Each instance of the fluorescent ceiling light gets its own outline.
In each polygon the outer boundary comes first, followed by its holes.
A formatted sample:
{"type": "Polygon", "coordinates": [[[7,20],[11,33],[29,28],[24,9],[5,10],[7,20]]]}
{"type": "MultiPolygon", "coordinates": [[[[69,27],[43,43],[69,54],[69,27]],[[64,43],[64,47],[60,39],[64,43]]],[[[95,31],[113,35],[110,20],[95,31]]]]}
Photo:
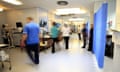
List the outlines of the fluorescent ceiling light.
{"type": "Polygon", "coordinates": [[[75,14],[83,14],[87,12],[83,10],[82,10],[79,8],[65,8],[63,9],[57,9],[56,11],[56,15],[62,15],[75,14]]]}
{"type": "Polygon", "coordinates": [[[85,21],[85,19],[83,18],[73,18],[69,19],[69,21],[85,21]]]}
{"type": "Polygon", "coordinates": [[[22,5],[23,3],[21,1],[17,0],[2,0],[5,2],[16,5],[22,5]]]}
{"type": "Polygon", "coordinates": [[[0,12],[4,11],[3,10],[3,8],[0,8],[0,12]]]}

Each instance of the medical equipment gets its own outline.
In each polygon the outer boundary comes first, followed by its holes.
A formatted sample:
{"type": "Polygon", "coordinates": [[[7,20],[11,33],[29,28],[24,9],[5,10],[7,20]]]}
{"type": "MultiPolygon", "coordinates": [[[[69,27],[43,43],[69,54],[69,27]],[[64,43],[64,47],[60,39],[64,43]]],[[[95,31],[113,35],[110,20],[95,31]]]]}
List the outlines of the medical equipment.
{"type": "Polygon", "coordinates": [[[0,44],[0,62],[2,66],[3,69],[4,67],[4,63],[8,63],[9,65],[9,70],[13,69],[12,68],[10,57],[10,53],[9,46],[8,44],[0,44]]]}

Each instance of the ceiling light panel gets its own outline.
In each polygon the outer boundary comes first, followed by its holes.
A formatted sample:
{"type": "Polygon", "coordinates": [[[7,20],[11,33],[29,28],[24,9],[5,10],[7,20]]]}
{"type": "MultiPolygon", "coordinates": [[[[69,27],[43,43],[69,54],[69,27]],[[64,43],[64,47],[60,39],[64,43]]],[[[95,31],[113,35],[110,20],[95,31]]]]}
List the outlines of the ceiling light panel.
{"type": "Polygon", "coordinates": [[[69,19],[69,21],[85,21],[85,19],[83,18],[73,18],[69,19]]]}
{"type": "Polygon", "coordinates": [[[57,9],[56,11],[56,15],[61,15],[74,14],[83,14],[87,12],[83,10],[82,10],[79,8],[65,8],[63,9],[57,9]]]}
{"type": "Polygon", "coordinates": [[[17,0],[2,0],[5,2],[15,5],[22,5],[23,3],[21,1],[17,0]]]}

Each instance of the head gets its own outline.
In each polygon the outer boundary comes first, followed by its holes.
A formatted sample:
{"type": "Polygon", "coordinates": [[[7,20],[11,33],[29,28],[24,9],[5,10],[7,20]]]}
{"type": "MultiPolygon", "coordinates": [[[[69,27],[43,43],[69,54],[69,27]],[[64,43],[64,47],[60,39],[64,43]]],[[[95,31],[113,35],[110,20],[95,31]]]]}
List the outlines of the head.
{"type": "Polygon", "coordinates": [[[83,28],[87,27],[86,26],[86,24],[83,24],[83,28]]]}
{"type": "Polygon", "coordinates": [[[33,19],[32,17],[27,17],[26,20],[28,24],[30,22],[34,20],[33,19]]]}
{"type": "Polygon", "coordinates": [[[2,28],[5,28],[5,24],[4,25],[3,23],[2,28]]]}
{"type": "Polygon", "coordinates": [[[93,26],[95,25],[91,24],[91,28],[95,27],[93,26]]]}
{"type": "Polygon", "coordinates": [[[68,25],[66,24],[64,24],[64,27],[68,27],[68,25]]]}
{"type": "Polygon", "coordinates": [[[52,25],[55,26],[56,24],[56,22],[52,22],[52,25]]]}

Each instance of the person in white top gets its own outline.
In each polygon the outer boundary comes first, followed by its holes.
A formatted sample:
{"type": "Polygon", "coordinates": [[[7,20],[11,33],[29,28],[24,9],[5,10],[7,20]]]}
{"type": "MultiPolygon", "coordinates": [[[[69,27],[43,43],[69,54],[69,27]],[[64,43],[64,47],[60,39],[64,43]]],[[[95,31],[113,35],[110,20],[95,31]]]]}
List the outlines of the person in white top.
{"type": "Polygon", "coordinates": [[[69,49],[69,39],[71,30],[69,26],[66,24],[65,23],[61,30],[65,43],[66,46],[64,47],[67,49],[69,49]]]}

